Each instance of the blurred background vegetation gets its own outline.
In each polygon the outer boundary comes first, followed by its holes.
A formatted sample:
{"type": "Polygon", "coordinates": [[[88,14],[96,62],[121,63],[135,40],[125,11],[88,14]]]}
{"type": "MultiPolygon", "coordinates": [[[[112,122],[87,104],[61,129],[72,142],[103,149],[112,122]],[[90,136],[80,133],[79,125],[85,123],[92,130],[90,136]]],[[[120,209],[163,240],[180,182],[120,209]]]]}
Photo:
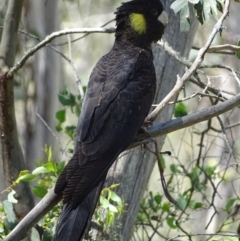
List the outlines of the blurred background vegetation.
{"type": "MultiPolygon", "coordinates": [[[[239,209],[239,172],[235,164],[239,162],[240,146],[239,108],[221,115],[221,121],[216,118],[167,135],[162,150],[171,152],[172,156],[162,156],[168,188],[185,213],[175,207],[164,197],[159,176],[157,164],[153,171],[135,223],[131,241],[150,240],[238,240],[239,228],[239,216],[234,217],[229,214],[233,208],[239,209]]],[[[21,172],[16,183],[26,181],[31,183],[35,201],[44,196],[48,189],[52,186],[64,164],[71,156],[73,148],[75,129],[81,109],[82,98],[73,69],[73,65],[77,70],[84,91],[85,91],[89,76],[97,60],[104,54],[109,51],[114,41],[114,34],[98,34],[94,33],[79,39],[82,35],[74,34],[58,38],[35,54],[14,77],[14,93],[16,117],[20,140],[29,172],[21,172]],[[61,54],[67,56],[72,62],[67,62],[61,54]]],[[[16,57],[16,62],[28,50],[51,33],[63,29],[89,27],[114,26],[114,11],[121,1],[117,0],[67,0],[63,1],[51,0],[40,1],[26,0],[23,7],[16,57]]],[[[205,56],[204,63],[214,68],[205,68],[199,77],[207,86],[212,87],[227,98],[239,92],[239,86],[233,73],[223,68],[216,68],[217,65],[224,65],[239,70],[239,59],[233,54],[209,54],[205,56]]],[[[104,188],[95,217],[97,225],[105,230],[125,212],[126,204],[116,190],[118,184],[104,188]],[[101,208],[105,210],[106,214],[102,215],[101,208]]],[[[236,45],[240,38],[239,18],[240,4],[232,2],[230,12],[230,16],[224,23],[226,30],[215,38],[214,45],[225,44],[236,45]]],[[[4,201],[0,210],[0,240],[11,230],[15,222],[11,204],[15,200],[12,192],[8,192],[8,203],[7,199],[4,185],[0,183],[0,192],[4,201]]],[[[221,100],[214,98],[207,98],[197,96],[175,106],[175,118],[185,115],[215,104],[221,100]]],[[[32,231],[32,240],[38,240],[41,233],[41,240],[51,240],[60,209],[56,208],[42,220],[37,228],[32,231]]],[[[214,14],[210,14],[204,25],[199,25],[188,60],[193,62],[197,53],[196,47],[201,48],[205,43],[216,22],[214,14]]],[[[185,85],[178,97],[179,100],[192,95],[195,91],[208,93],[208,90],[198,86],[195,77],[185,85]]],[[[0,2],[0,35],[2,28],[8,2],[4,0],[0,2]]],[[[122,240],[116,235],[115,240],[122,240]]],[[[173,31],[172,38],[176,37],[173,31]]]]}

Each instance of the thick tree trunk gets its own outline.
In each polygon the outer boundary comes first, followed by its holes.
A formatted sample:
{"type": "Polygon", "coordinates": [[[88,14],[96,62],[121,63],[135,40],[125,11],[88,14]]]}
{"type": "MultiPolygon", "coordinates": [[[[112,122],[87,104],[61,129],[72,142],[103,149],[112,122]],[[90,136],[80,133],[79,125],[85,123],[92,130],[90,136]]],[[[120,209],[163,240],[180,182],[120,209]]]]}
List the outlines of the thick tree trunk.
{"type": "MultiPolygon", "coordinates": [[[[14,106],[13,85],[13,77],[7,77],[6,75],[8,68],[13,66],[16,52],[16,47],[18,36],[18,28],[21,16],[21,11],[23,3],[23,0],[9,0],[4,23],[4,27],[0,47],[0,82],[0,190],[12,185],[13,181],[17,178],[20,171],[26,169],[22,151],[19,143],[16,122],[14,106]]],[[[14,187],[16,193],[15,198],[19,201],[14,206],[16,216],[19,220],[31,210],[34,205],[32,194],[28,184],[26,183],[22,183],[14,187]]]]}
{"type": "MultiPolygon", "coordinates": [[[[108,174],[108,178],[105,185],[109,186],[114,183],[119,183],[120,185],[117,191],[118,195],[124,200],[127,205],[123,208],[126,212],[115,223],[109,232],[110,237],[109,240],[121,240],[125,241],[130,240],[134,225],[141,201],[145,191],[155,163],[155,156],[142,148],[142,146],[129,151],[114,163],[108,174]]],[[[173,87],[176,83],[177,75],[183,75],[184,67],[172,57],[155,45],[154,49],[155,63],[157,78],[157,90],[155,99],[155,103],[159,103],[173,87]]],[[[196,19],[191,18],[191,28],[189,32],[181,32],[179,24],[179,16],[176,16],[170,8],[170,1],[166,1],[166,6],[165,8],[169,15],[169,23],[165,31],[164,38],[169,44],[183,56],[187,57],[189,53],[198,25],[196,19]]],[[[165,122],[172,118],[173,105],[165,108],[159,117],[155,122],[165,122]]],[[[157,138],[159,149],[162,147],[165,137],[157,138]]],[[[96,240],[101,240],[101,234],[93,231],[96,240]]],[[[159,191],[162,191],[160,180],[159,183],[159,191]]]]}

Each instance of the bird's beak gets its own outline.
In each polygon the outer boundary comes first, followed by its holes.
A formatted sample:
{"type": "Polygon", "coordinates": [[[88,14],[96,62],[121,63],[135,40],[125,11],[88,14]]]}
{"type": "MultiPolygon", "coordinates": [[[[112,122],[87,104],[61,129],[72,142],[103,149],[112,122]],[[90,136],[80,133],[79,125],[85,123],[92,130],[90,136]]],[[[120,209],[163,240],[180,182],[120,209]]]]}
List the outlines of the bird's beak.
{"type": "Polygon", "coordinates": [[[166,12],[164,10],[162,13],[158,18],[159,21],[163,23],[162,24],[166,27],[166,26],[168,23],[168,16],[166,12]]]}

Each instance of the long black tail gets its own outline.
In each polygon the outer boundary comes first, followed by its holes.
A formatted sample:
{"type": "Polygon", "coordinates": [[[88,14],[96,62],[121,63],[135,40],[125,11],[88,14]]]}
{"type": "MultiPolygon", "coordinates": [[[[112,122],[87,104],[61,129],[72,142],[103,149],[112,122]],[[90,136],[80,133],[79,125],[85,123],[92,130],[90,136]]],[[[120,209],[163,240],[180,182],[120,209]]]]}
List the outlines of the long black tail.
{"type": "Polygon", "coordinates": [[[88,229],[91,222],[92,217],[101,192],[102,187],[105,180],[106,176],[105,174],[102,180],[86,197],[77,208],[73,209],[71,207],[68,203],[64,204],[60,218],[57,227],[54,241],[79,241],[83,240],[85,233],[88,229]]]}

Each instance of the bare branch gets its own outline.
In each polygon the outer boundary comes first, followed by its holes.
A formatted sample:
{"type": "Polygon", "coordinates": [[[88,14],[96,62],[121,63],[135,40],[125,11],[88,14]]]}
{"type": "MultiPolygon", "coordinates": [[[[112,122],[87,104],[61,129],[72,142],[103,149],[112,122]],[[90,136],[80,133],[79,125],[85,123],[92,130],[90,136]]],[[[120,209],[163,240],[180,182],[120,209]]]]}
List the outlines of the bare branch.
{"type": "Polygon", "coordinates": [[[170,133],[174,131],[188,127],[194,124],[199,123],[203,121],[208,120],[214,117],[224,113],[230,110],[239,105],[240,105],[240,94],[239,94],[234,97],[226,101],[202,110],[198,111],[195,113],[185,116],[184,117],[171,120],[165,123],[158,124],[147,128],[147,134],[145,133],[139,133],[135,139],[135,141],[139,142],[146,139],[146,138],[150,138],[164,135],[170,133]]]}
{"type": "MultiPolygon", "coordinates": [[[[225,44],[223,45],[218,45],[210,47],[209,48],[207,51],[209,53],[215,53],[220,51],[229,50],[233,52],[228,52],[228,54],[235,54],[235,52],[240,52],[240,46],[233,45],[229,44],[225,44]]],[[[193,49],[198,50],[201,48],[193,47],[193,49]]],[[[222,52],[220,53],[226,54],[226,52],[222,52]]]]}
{"type": "Polygon", "coordinates": [[[40,49],[45,46],[49,43],[54,39],[58,37],[70,34],[83,33],[113,33],[115,30],[115,28],[80,28],[82,29],[77,28],[77,29],[64,30],[56,32],[54,32],[48,36],[42,41],[38,44],[26,52],[23,57],[19,60],[17,64],[12,67],[9,71],[7,76],[9,77],[13,75],[14,73],[20,69],[29,58],[30,57],[40,49]]]}
{"type": "MultiPolygon", "coordinates": [[[[226,100],[220,96],[208,94],[202,93],[195,91],[193,94],[182,99],[180,99],[176,101],[172,101],[167,104],[169,105],[179,103],[189,100],[196,97],[197,96],[199,96],[199,98],[204,97],[214,98],[218,99],[222,101],[226,100]]],[[[159,106],[156,104],[152,104],[152,108],[153,107],[159,106]]]]}
{"type": "Polygon", "coordinates": [[[41,116],[40,114],[36,112],[36,115],[47,129],[51,132],[54,137],[58,142],[60,147],[61,147],[62,150],[64,150],[64,148],[60,140],[51,128],[41,116]]]}
{"type": "Polygon", "coordinates": [[[223,137],[225,141],[227,147],[230,154],[234,160],[235,164],[238,165],[237,161],[234,154],[232,147],[231,147],[227,137],[226,131],[223,123],[220,117],[218,115],[217,118],[220,124],[222,132],[223,137]]]}
{"type": "Polygon", "coordinates": [[[197,57],[191,66],[180,79],[177,80],[177,84],[175,85],[173,89],[159,104],[148,116],[146,119],[146,122],[153,122],[157,117],[170,100],[174,96],[179,92],[184,84],[191,76],[197,69],[201,64],[203,62],[204,56],[209,48],[217,33],[222,31],[222,26],[223,22],[228,15],[229,12],[230,0],[226,0],[223,14],[222,15],[214,27],[214,28],[207,42],[204,47],[200,49],[197,57]]]}
{"type": "Polygon", "coordinates": [[[4,240],[5,241],[18,241],[23,239],[31,228],[47,213],[61,200],[61,196],[56,196],[52,188],[41,201],[27,214],[24,218],[11,232],[4,240]]]}

